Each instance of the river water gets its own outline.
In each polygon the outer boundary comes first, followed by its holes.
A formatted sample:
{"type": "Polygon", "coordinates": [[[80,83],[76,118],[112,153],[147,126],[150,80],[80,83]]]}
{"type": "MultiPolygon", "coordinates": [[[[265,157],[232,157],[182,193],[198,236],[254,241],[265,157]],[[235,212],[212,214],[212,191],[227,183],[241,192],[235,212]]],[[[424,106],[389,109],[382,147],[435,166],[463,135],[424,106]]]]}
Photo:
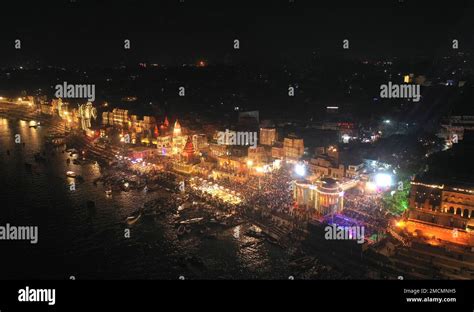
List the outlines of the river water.
{"type": "Polygon", "coordinates": [[[147,194],[141,191],[114,193],[111,199],[107,197],[101,184],[96,186],[92,183],[100,174],[100,168],[98,164],[78,165],[65,163],[70,154],[62,153],[63,147],[47,154],[48,163],[39,164],[34,161],[34,154],[43,149],[44,138],[48,131],[47,127],[30,128],[27,121],[0,118],[0,224],[39,226],[39,242],[34,245],[26,241],[0,241],[1,258],[0,279],[177,279],[181,276],[187,279],[287,279],[292,273],[288,267],[288,256],[284,250],[265,241],[243,235],[245,225],[221,231],[217,238],[209,239],[190,234],[184,238],[178,238],[171,218],[150,221],[142,220],[130,226],[123,221],[145,202],[157,197],[171,195],[162,191],[147,194]],[[77,185],[75,191],[71,191],[69,186],[70,180],[65,174],[70,169],[84,177],[85,181],[77,185]],[[93,200],[96,204],[96,210],[86,209],[87,200],[93,200]],[[20,134],[23,145],[15,143],[15,134],[20,134]],[[25,167],[25,162],[33,164],[33,172],[29,172],[25,167]],[[130,229],[130,238],[125,237],[125,229],[130,229]]]}

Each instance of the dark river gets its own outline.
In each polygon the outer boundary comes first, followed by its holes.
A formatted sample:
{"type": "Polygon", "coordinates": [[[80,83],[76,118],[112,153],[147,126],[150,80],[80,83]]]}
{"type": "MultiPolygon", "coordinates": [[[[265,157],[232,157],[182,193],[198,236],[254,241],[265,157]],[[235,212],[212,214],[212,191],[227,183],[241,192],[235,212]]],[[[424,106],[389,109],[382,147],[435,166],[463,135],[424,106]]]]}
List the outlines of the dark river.
{"type": "Polygon", "coordinates": [[[184,238],[178,238],[171,217],[153,221],[142,220],[130,226],[123,221],[145,202],[160,196],[171,196],[163,191],[146,194],[141,191],[114,193],[111,199],[107,197],[101,184],[95,186],[92,181],[100,176],[100,168],[97,164],[77,165],[66,163],[68,153],[62,153],[63,147],[47,153],[48,163],[42,164],[34,162],[34,154],[43,149],[44,138],[48,131],[47,127],[30,128],[27,121],[0,118],[0,224],[39,226],[39,242],[35,245],[27,241],[0,241],[0,279],[70,279],[72,275],[76,279],[177,279],[181,276],[187,279],[287,279],[292,274],[288,268],[288,256],[284,250],[265,241],[244,235],[245,225],[221,231],[217,238],[203,238],[192,233],[184,238]],[[69,190],[69,178],[65,174],[70,169],[84,177],[85,181],[77,185],[75,191],[69,190]],[[96,209],[92,211],[85,206],[88,199],[96,202],[96,209]],[[15,134],[20,135],[25,145],[15,143],[15,134]],[[33,164],[33,173],[26,169],[25,162],[33,164]],[[125,238],[125,231],[129,227],[131,238],[125,238]]]}

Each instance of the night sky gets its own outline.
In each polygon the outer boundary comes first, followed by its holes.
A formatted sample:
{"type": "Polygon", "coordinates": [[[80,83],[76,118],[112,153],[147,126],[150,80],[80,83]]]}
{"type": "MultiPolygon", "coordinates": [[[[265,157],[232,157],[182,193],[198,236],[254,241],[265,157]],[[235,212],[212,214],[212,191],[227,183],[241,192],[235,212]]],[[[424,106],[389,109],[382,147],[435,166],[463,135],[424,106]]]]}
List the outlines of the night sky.
{"type": "Polygon", "coordinates": [[[198,59],[205,59],[212,63],[221,63],[230,57],[249,62],[276,62],[282,59],[306,61],[317,55],[325,56],[340,55],[347,57],[361,57],[435,55],[449,50],[453,38],[460,39],[460,50],[471,50],[474,33],[473,4],[468,1],[452,1],[441,3],[430,1],[382,1],[370,3],[366,1],[348,2],[313,3],[296,0],[292,3],[288,1],[261,1],[257,4],[239,1],[166,1],[99,1],[89,2],[74,0],[32,4],[25,1],[16,1],[4,7],[0,21],[0,46],[1,66],[19,60],[38,61],[50,64],[91,64],[112,65],[122,62],[149,62],[170,65],[194,62],[198,59]],[[22,38],[22,51],[13,50],[13,40],[22,38]],[[131,51],[123,51],[123,39],[131,39],[132,47],[131,51]],[[342,39],[350,39],[350,51],[341,51],[342,39]],[[233,50],[233,39],[240,39],[241,49],[237,51],[233,50]]]}

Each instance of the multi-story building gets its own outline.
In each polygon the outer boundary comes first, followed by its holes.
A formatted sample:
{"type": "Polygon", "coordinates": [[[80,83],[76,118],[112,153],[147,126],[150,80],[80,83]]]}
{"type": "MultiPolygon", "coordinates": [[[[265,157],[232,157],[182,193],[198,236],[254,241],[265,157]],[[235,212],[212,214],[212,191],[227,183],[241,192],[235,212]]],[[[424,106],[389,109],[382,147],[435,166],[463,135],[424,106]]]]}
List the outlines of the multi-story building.
{"type": "MultiPolygon", "coordinates": [[[[469,220],[474,220],[474,189],[467,189],[445,185],[426,184],[421,182],[415,181],[412,182],[409,203],[409,207],[414,210],[418,210],[428,212],[434,212],[440,215],[448,215],[453,218],[449,225],[466,229],[469,220]]],[[[436,223],[438,218],[430,219],[431,222],[436,223]]]]}
{"type": "Polygon", "coordinates": [[[347,166],[347,168],[345,174],[346,177],[349,178],[353,179],[358,177],[363,173],[364,165],[362,162],[361,164],[351,165],[347,166]]]}
{"type": "Polygon", "coordinates": [[[442,129],[438,134],[439,137],[443,139],[449,144],[456,143],[459,141],[463,140],[465,130],[470,130],[470,131],[474,130],[474,116],[468,115],[453,115],[446,119],[441,125],[442,129]]]}
{"type": "Polygon", "coordinates": [[[128,110],[121,109],[117,109],[117,108],[112,111],[113,115],[113,125],[125,127],[128,125],[129,121],[129,119],[128,110]]]}
{"type": "Polygon", "coordinates": [[[274,128],[260,128],[260,144],[263,145],[267,145],[271,146],[276,142],[277,138],[276,129],[274,128]]]}
{"type": "Polygon", "coordinates": [[[192,136],[192,140],[194,148],[198,151],[201,151],[207,149],[209,146],[207,138],[208,137],[204,134],[195,134],[192,136]]]}
{"type": "Polygon", "coordinates": [[[411,182],[411,190],[409,200],[409,208],[405,214],[406,221],[403,226],[406,231],[418,237],[424,237],[433,243],[437,240],[445,241],[462,245],[474,246],[474,189],[445,184],[433,184],[419,179],[411,182]]]}
{"type": "Polygon", "coordinates": [[[284,154],[287,159],[292,160],[297,160],[301,158],[304,154],[304,143],[303,139],[295,137],[296,136],[290,136],[286,138],[285,137],[283,144],[284,154]]]}
{"type": "Polygon", "coordinates": [[[337,164],[331,157],[321,155],[316,158],[310,160],[309,166],[313,174],[320,177],[328,177],[336,179],[342,179],[345,175],[345,167],[341,164],[337,164]]]}
{"type": "Polygon", "coordinates": [[[263,163],[267,161],[267,157],[265,149],[263,146],[258,146],[256,147],[249,147],[248,150],[248,159],[253,161],[255,163],[253,164],[258,164],[263,163]]]}

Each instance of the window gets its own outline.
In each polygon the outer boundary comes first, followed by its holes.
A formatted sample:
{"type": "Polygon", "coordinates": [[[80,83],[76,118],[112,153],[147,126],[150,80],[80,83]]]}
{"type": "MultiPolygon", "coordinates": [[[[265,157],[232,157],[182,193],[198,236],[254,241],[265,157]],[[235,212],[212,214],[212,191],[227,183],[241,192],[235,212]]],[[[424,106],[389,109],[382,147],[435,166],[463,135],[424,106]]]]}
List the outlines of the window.
{"type": "Polygon", "coordinates": [[[469,210],[468,209],[464,209],[463,213],[463,217],[465,218],[469,218],[469,210]]]}

